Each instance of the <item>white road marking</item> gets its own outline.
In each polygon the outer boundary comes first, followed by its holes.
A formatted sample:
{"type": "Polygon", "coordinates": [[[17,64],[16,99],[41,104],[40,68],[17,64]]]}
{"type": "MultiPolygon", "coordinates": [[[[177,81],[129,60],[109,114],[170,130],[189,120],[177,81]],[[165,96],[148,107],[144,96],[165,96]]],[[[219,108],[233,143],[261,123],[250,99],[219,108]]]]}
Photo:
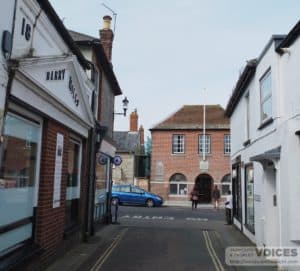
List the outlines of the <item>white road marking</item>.
{"type": "Polygon", "coordinates": [[[201,218],[189,217],[187,218],[186,219],[186,220],[191,221],[199,221],[206,222],[209,220],[206,218],[201,218]]]}
{"type": "Polygon", "coordinates": [[[122,219],[131,219],[129,218],[136,219],[153,220],[174,220],[174,217],[166,216],[147,216],[135,215],[131,216],[129,215],[125,215],[120,217],[122,219]]]}

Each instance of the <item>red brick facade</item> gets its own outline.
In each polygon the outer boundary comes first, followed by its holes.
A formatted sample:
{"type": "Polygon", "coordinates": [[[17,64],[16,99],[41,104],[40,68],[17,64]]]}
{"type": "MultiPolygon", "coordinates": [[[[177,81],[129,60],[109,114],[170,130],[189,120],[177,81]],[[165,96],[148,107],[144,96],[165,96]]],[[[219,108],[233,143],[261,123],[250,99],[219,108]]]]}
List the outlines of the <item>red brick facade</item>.
{"type": "MultiPolygon", "coordinates": [[[[200,174],[207,174],[212,178],[211,183],[211,189],[216,183],[221,190],[221,181],[224,176],[230,173],[230,154],[224,154],[224,135],[229,135],[230,131],[229,128],[213,129],[207,129],[205,134],[210,136],[211,144],[211,151],[206,158],[209,164],[208,170],[200,170],[200,162],[202,159],[202,154],[199,154],[199,136],[202,135],[202,129],[173,129],[168,129],[165,127],[161,129],[155,127],[151,129],[152,137],[152,147],[151,170],[151,176],[150,187],[151,191],[160,195],[167,201],[188,201],[190,193],[197,179],[200,174]],[[175,195],[170,193],[170,178],[177,173],[182,174],[186,177],[187,189],[184,195],[175,195]],[[177,135],[179,134],[184,135],[184,153],[178,154],[172,154],[172,138],[174,134],[177,135]]],[[[166,120],[163,124],[168,123],[166,120]]],[[[169,118],[173,121],[173,117],[169,118]]],[[[181,122],[181,128],[183,125],[181,122]]]]}
{"type": "Polygon", "coordinates": [[[75,243],[79,242],[82,236],[83,224],[85,212],[87,189],[86,156],[86,143],[82,141],[82,154],[81,173],[80,188],[79,211],[79,223],[77,228],[70,234],[66,234],[65,229],[66,187],[67,189],[68,157],[70,133],[75,134],[55,121],[49,120],[44,122],[42,145],[40,181],[39,182],[39,191],[38,204],[36,213],[35,232],[34,234],[35,242],[42,250],[42,254],[31,263],[26,270],[37,270],[49,264],[53,258],[63,254],[67,249],[75,243]],[[62,175],[61,184],[61,199],[59,207],[53,209],[53,195],[54,179],[57,133],[63,134],[64,138],[62,175]]]}

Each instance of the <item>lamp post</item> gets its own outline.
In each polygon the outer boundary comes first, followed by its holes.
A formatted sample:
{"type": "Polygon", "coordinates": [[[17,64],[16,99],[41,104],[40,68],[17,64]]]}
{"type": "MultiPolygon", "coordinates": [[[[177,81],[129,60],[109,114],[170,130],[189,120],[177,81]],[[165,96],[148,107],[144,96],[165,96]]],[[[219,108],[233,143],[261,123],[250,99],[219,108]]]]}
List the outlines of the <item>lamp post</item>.
{"type": "Polygon", "coordinates": [[[129,101],[126,96],[125,97],[122,101],[123,107],[123,113],[118,113],[114,112],[115,115],[121,115],[126,116],[127,108],[128,110],[128,105],[129,101]]]}

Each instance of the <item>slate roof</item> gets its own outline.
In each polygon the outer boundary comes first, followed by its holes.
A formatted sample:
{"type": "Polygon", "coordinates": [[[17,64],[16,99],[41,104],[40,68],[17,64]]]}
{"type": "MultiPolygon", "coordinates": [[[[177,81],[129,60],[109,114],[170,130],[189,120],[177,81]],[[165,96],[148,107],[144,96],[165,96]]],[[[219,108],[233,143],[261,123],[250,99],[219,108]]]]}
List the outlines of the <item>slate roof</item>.
{"type": "MultiPolygon", "coordinates": [[[[151,128],[150,131],[157,130],[178,130],[203,129],[203,105],[185,105],[172,115],[160,123],[151,128]]],[[[230,129],[229,123],[229,119],[225,115],[224,109],[219,105],[206,105],[206,129],[230,129]]]]}
{"type": "Polygon", "coordinates": [[[119,131],[115,131],[113,134],[113,138],[116,143],[117,147],[117,152],[135,152],[138,146],[140,141],[140,137],[138,132],[119,131]]]}
{"type": "Polygon", "coordinates": [[[76,43],[85,42],[99,41],[100,42],[99,38],[98,38],[88,35],[81,33],[71,30],[69,30],[69,32],[71,36],[76,42],[76,43]]]}
{"type": "Polygon", "coordinates": [[[102,68],[107,76],[110,83],[113,91],[115,95],[121,95],[122,93],[119,83],[113,70],[112,64],[110,62],[107,58],[102,45],[100,41],[100,39],[81,33],[72,30],[68,30],[70,35],[78,46],[90,47],[90,48],[94,49],[97,57],[100,60],[102,68]]]}

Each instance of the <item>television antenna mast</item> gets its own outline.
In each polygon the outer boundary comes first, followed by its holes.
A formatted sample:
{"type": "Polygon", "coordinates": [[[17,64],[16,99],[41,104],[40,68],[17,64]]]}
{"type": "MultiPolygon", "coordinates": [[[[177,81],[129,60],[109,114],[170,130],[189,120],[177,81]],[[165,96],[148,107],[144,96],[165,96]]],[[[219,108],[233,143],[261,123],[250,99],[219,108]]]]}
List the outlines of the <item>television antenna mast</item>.
{"type": "Polygon", "coordinates": [[[104,3],[102,3],[103,6],[110,11],[113,15],[114,24],[113,28],[113,32],[115,33],[116,25],[117,13],[104,3]]]}

